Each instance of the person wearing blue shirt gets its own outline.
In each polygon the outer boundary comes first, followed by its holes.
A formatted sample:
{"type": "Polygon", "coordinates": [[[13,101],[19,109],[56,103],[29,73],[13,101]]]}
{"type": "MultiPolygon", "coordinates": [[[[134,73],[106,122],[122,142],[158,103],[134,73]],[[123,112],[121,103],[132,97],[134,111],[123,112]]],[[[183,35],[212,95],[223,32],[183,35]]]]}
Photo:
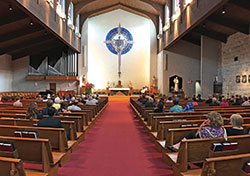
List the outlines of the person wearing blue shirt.
{"type": "Polygon", "coordinates": [[[194,109],[194,106],[192,102],[188,102],[185,108],[184,107],[184,112],[194,112],[193,107],[194,109]]]}
{"type": "Polygon", "coordinates": [[[183,112],[183,108],[179,105],[178,104],[178,100],[174,100],[173,104],[174,102],[174,106],[170,108],[170,111],[168,112],[183,112]]]}
{"type": "MultiPolygon", "coordinates": [[[[44,118],[42,116],[43,116],[46,115],[48,115],[48,110],[51,106],[52,108],[53,103],[54,104],[52,100],[49,100],[47,103],[47,107],[43,109],[42,110],[42,115],[41,117],[42,118],[37,118],[39,119],[44,118]]],[[[58,117],[59,114],[57,110],[55,111],[55,115],[57,115],[58,117]]]]}

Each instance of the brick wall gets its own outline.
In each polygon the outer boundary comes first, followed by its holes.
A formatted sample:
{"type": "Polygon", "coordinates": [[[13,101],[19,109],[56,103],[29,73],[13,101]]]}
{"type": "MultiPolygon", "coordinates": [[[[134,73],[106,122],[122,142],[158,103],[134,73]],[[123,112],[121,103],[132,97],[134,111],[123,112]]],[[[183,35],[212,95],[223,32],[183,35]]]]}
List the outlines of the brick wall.
{"type": "Polygon", "coordinates": [[[219,77],[220,79],[223,83],[223,94],[226,95],[226,94],[233,95],[235,94],[244,95],[250,96],[250,82],[248,82],[248,76],[250,80],[250,35],[246,35],[241,33],[236,33],[228,38],[228,40],[227,44],[222,44],[221,57],[221,66],[218,70],[219,77]],[[247,82],[245,83],[239,82],[241,83],[236,83],[236,75],[240,75],[242,81],[242,75],[247,75],[247,82]],[[235,57],[238,57],[238,61],[234,61],[235,57]]]}

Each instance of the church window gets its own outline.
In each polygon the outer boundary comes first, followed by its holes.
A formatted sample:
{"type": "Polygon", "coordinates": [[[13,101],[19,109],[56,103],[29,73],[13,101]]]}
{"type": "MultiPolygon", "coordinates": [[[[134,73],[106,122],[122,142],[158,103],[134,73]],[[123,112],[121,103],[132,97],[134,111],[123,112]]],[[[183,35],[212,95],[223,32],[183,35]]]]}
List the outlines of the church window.
{"type": "Polygon", "coordinates": [[[173,6],[172,9],[173,7],[173,12],[172,21],[175,21],[180,15],[180,0],[173,0],[173,4],[172,2],[173,6]]]}
{"type": "Polygon", "coordinates": [[[168,5],[165,5],[165,22],[163,30],[165,31],[169,29],[170,25],[170,13],[168,5]]]}
{"type": "Polygon", "coordinates": [[[54,0],[47,0],[47,1],[50,5],[50,6],[54,8],[54,0]]]}
{"type": "Polygon", "coordinates": [[[72,28],[73,29],[74,29],[73,20],[73,3],[71,2],[69,6],[68,15],[68,26],[72,28]]]}
{"type": "Polygon", "coordinates": [[[65,0],[57,0],[57,6],[56,10],[58,14],[60,17],[65,18],[65,0]]]}

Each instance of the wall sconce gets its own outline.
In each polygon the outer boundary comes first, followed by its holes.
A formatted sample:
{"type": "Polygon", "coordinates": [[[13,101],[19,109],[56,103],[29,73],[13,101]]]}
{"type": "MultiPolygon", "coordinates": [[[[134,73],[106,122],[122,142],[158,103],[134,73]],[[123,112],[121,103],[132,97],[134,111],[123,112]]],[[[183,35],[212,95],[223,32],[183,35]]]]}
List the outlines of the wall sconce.
{"type": "Polygon", "coordinates": [[[185,6],[186,6],[190,5],[193,0],[185,0],[185,6]]]}
{"type": "Polygon", "coordinates": [[[162,39],[163,35],[164,34],[158,34],[157,37],[158,40],[162,39]]]}

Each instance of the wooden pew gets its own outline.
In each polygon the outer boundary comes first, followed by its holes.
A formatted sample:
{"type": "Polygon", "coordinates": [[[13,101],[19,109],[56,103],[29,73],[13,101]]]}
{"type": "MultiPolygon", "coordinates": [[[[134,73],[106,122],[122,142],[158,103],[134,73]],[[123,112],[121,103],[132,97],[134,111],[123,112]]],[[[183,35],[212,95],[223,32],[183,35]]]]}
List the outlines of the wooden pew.
{"type": "Polygon", "coordinates": [[[9,142],[13,144],[17,150],[20,158],[23,162],[28,163],[38,164],[42,164],[42,168],[41,172],[46,173],[50,176],[57,176],[59,162],[65,154],[60,152],[52,152],[52,150],[48,139],[39,139],[23,138],[4,136],[0,136],[0,141],[5,142],[9,142]]]}
{"type": "Polygon", "coordinates": [[[218,157],[230,155],[243,154],[250,153],[250,147],[246,147],[246,146],[250,146],[250,135],[244,135],[240,136],[229,136],[227,142],[237,142],[238,146],[236,150],[231,150],[218,152],[214,152],[210,149],[213,143],[218,143],[225,142],[225,139],[221,138],[217,138],[197,139],[183,139],[181,142],[180,147],[178,152],[170,153],[163,153],[163,159],[168,165],[173,166],[174,174],[174,175],[178,175],[178,173],[188,171],[188,164],[193,163],[199,163],[204,162],[206,158],[213,157],[218,157]]]}
{"type": "Polygon", "coordinates": [[[38,137],[40,138],[49,139],[52,147],[53,149],[58,150],[61,152],[65,152],[72,149],[72,146],[74,151],[76,146],[77,149],[77,145],[76,140],[67,140],[66,133],[64,128],[52,128],[42,127],[26,126],[22,126],[4,125],[0,125],[0,134],[3,136],[14,136],[14,132],[17,131],[33,131],[38,133],[38,137]]]}
{"type": "Polygon", "coordinates": [[[60,163],[62,166],[66,164],[66,163],[70,161],[70,157],[72,152],[78,149],[78,145],[77,141],[73,140],[67,140],[65,130],[62,128],[50,128],[38,127],[20,126],[0,125],[0,134],[3,136],[14,136],[14,132],[17,131],[33,131],[38,133],[38,137],[42,139],[49,139],[51,146],[53,150],[57,150],[60,152],[64,153],[65,155],[61,158],[60,163]]]}
{"type": "Polygon", "coordinates": [[[48,176],[48,174],[46,173],[38,172],[30,170],[24,169],[23,165],[23,161],[22,163],[21,159],[12,158],[0,157],[0,167],[1,175],[6,176],[39,176],[48,176]]]}
{"type": "MultiPolygon", "coordinates": [[[[54,116],[54,117],[63,121],[74,121],[75,123],[77,132],[82,132],[83,130],[82,116],[74,116],[76,115],[70,116],[64,115],[62,116],[54,116]]],[[[0,118],[21,118],[23,119],[27,116],[24,114],[8,113],[1,114],[0,112],[0,118]]]]}
{"type": "MultiPolygon", "coordinates": [[[[160,141],[161,140],[166,139],[167,135],[168,135],[168,131],[169,129],[178,128],[196,127],[198,127],[203,123],[205,119],[200,119],[198,120],[193,120],[175,121],[159,121],[157,126],[157,135],[156,135],[160,141]],[[188,126],[184,127],[186,126],[184,125],[190,125],[188,126]]],[[[245,124],[250,124],[250,117],[243,117],[244,123],[245,124]]],[[[224,124],[225,125],[229,125],[230,121],[230,118],[223,118],[224,124]]]]}
{"type": "MultiPolygon", "coordinates": [[[[195,131],[199,129],[199,127],[191,127],[189,128],[177,128],[169,129],[168,132],[169,130],[169,135],[167,135],[166,144],[167,145],[173,145],[179,142],[192,131],[195,131]]],[[[250,124],[243,124],[243,128],[245,129],[247,133],[249,132],[250,124]]],[[[232,125],[224,125],[224,128],[228,128],[232,127],[232,125]]]]}
{"type": "MultiPolygon", "coordinates": [[[[199,174],[196,176],[206,176],[210,175],[217,176],[223,176],[227,175],[236,176],[249,176],[250,174],[245,173],[242,169],[244,165],[246,162],[250,162],[250,153],[245,154],[235,155],[219,157],[212,158],[208,158],[206,159],[200,175],[199,174]]],[[[186,172],[180,174],[184,175],[190,175],[190,173],[184,173],[186,172]]],[[[191,174],[194,176],[195,176],[195,174],[191,174]]]]}
{"type": "MultiPolygon", "coordinates": [[[[23,126],[37,126],[37,124],[39,120],[35,119],[26,119],[10,118],[0,118],[0,125],[6,125],[23,126]]],[[[70,139],[75,140],[79,139],[77,138],[75,122],[73,121],[61,121],[61,123],[66,132],[70,134],[70,139]]]]}

